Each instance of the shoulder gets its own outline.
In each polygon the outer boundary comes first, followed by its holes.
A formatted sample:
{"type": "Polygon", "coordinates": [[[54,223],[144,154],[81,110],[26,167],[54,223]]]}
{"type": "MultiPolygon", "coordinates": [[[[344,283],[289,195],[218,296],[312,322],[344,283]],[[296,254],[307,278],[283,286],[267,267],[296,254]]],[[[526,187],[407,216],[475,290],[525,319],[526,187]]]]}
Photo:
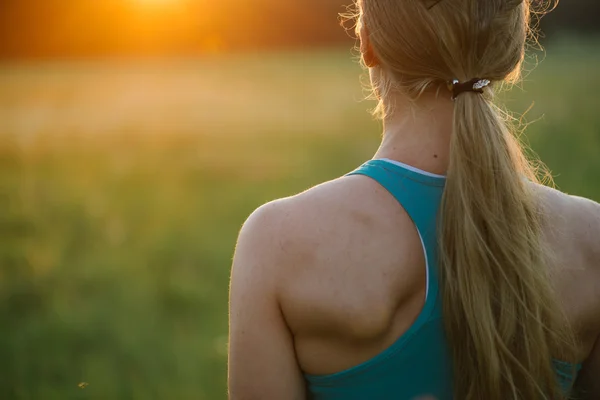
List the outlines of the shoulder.
{"type": "Polygon", "coordinates": [[[539,194],[545,212],[547,228],[553,232],[553,235],[560,237],[564,241],[569,241],[581,251],[591,263],[595,263],[600,273],[600,204],[587,198],[569,195],[548,187],[540,185],[536,185],[536,190],[539,194]]]}
{"type": "Polygon", "coordinates": [[[375,182],[362,176],[347,176],[323,183],[297,195],[276,200],[263,205],[254,211],[246,221],[241,229],[235,255],[251,259],[262,268],[271,268],[268,272],[279,275],[288,274],[290,269],[306,269],[321,263],[324,258],[328,258],[328,265],[334,265],[332,258],[355,251],[359,248],[366,251],[377,242],[384,246],[386,240],[396,240],[391,231],[397,232],[399,224],[406,219],[411,228],[410,219],[404,218],[403,211],[394,198],[375,182]],[[368,241],[376,232],[382,236],[382,241],[368,241]]]}
{"type": "Polygon", "coordinates": [[[367,197],[360,187],[365,185],[365,182],[359,182],[353,177],[344,177],[320,184],[294,196],[278,199],[267,203],[254,210],[243,225],[238,241],[238,247],[247,243],[253,245],[255,250],[261,250],[268,249],[269,253],[286,253],[311,241],[310,238],[324,235],[332,225],[340,226],[336,224],[349,215],[356,215],[360,208],[359,203],[367,197]]]}
{"type": "Polygon", "coordinates": [[[595,336],[600,328],[600,321],[598,317],[600,309],[600,205],[594,201],[580,197],[568,195],[547,187],[540,187],[536,188],[541,197],[541,201],[544,214],[544,223],[543,228],[548,247],[550,265],[555,271],[559,271],[557,277],[559,291],[571,306],[572,312],[582,317],[580,325],[590,327],[595,336]]]}

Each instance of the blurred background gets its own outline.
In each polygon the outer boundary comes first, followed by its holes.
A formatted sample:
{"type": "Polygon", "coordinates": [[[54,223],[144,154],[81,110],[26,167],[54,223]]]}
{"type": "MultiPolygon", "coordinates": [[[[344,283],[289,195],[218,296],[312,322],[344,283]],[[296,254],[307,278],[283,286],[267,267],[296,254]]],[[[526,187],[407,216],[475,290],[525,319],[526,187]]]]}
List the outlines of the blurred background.
{"type": "MultiPolygon", "coordinates": [[[[380,126],[366,111],[374,104],[362,101],[361,72],[351,49],[355,41],[338,24],[338,15],[350,0],[0,0],[0,399],[226,399],[227,295],[230,263],[238,230],[251,211],[266,201],[300,192],[312,185],[342,175],[372,156],[378,145],[380,126]]],[[[559,189],[600,201],[600,1],[567,0],[543,21],[545,53],[531,49],[524,82],[502,96],[505,105],[530,124],[525,139],[551,170],[559,189]]]]}

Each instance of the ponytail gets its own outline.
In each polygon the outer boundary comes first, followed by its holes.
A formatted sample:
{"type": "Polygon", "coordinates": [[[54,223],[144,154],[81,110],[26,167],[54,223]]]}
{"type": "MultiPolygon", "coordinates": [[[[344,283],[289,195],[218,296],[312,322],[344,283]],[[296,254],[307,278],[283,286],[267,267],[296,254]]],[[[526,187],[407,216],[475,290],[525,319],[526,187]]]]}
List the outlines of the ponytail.
{"type": "Polygon", "coordinates": [[[473,93],[466,93],[456,97],[448,177],[441,208],[439,246],[444,318],[455,367],[455,394],[457,399],[473,400],[538,399],[551,400],[564,398],[554,370],[552,356],[569,355],[568,344],[572,342],[572,335],[551,287],[544,255],[541,230],[541,213],[533,192],[534,174],[519,145],[499,112],[486,96],[473,93]]]}

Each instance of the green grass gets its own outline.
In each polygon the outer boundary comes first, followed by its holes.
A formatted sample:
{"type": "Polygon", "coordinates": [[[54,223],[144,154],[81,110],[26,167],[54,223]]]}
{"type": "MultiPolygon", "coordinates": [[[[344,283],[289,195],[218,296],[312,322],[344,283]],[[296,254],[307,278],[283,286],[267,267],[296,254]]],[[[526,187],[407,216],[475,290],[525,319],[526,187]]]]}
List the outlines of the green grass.
{"type": "MultiPolygon", "coordinates": [[[[113,63],[72,62],[0,66],[0,326],[0,399],[225,399],[226,387],[227,283],[235,237],[245,217],[260,204],[278,197],[289,195],[347,172],[375,153],[380,135],[378,124],[364,111],[373,105],[362,101],[359,70],[345,50],[317,52],[231,56],[209,59],[165,62],[113,63]]],[[[522,112],[535,102],[527,120],[538,120],[527,129],[530,144],[554,172],[558,186],[570,193],[600,199],[600,72],[597,44],[572,41],[549,46],[547,59],[514,91],[504,96],[513,111],[522,112]]]]}

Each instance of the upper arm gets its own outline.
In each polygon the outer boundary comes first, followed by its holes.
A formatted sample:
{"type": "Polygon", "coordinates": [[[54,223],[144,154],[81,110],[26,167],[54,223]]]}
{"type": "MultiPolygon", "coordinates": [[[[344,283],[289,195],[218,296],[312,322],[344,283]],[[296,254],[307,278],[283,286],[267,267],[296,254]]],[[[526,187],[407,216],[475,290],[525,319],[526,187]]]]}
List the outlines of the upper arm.
{"type": "Polygon", "coordinates": [[[592,323],[598,332],[598,337],[594,347],[590,355],[584,364],[579,378],[576,385],[577,390],[582,400],[595,400],[600,399],[600,285],[600,205],[590,200],[578,198],[580,207],[579,211],[580,217],[578,223],[583,232],[581,239],[585,243],[591,272],[590,281],[592,285],[592,292],[596,294],[593,299],[593,319],[592,323]]]}
{"type": "Polygon", "coordinates": [[[278,279],[285,268],[285,259],[280,245],[281,213],[277,206],[270,204],[259,209],[248,219],[241,231],[235,253],[232,270],[230,290],[230,317],[228,379],[229,395],[231,400],[254,399],[301,399],[305,397],[304,379],[295,357],[293,337],[286,324],[280,309],[277,298],[278,279]]]}

